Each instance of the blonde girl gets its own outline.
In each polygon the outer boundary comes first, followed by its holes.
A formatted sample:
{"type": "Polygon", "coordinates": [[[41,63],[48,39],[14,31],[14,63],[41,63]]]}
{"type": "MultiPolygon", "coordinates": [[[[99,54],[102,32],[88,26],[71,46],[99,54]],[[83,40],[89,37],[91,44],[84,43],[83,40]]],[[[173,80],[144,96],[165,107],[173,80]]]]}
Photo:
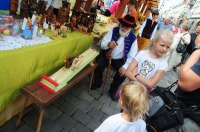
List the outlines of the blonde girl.
{"type": "Polygon", "coordinates": [[[147,112],[149,108],[148,101],[148,93],[146,87],[140,83],[135,81],[136,82],[128,82],[122,85],[121,94],[119,101],[119,104],[120,106],[123,110],[123,112],[112,116],[106,119],[95,131],[96,132],[134,132],[132,131],[139,132],[146,132],[146,124],[143,118],[147,112]]]}
{"type": "Polygon", "coordinates": [[[146,50],[143,50],[139,52],[128,67],[126,72],[126,76],[131,80],[140,82],[148,88],[149,88],[150,92],[152,88],[153,87],[157,84],[164,74],[166,70],[168,65],[167,62],[165,55],[169,49],[172,43],[173,39],[173,35],[171,31],[165,30],[160,30],[155,37],[150,43],[146,50]]]}

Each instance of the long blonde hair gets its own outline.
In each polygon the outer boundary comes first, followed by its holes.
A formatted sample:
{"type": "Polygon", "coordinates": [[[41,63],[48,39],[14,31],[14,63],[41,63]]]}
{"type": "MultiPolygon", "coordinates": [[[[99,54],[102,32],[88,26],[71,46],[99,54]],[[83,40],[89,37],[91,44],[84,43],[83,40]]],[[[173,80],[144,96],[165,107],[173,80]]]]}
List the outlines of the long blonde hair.
{"type": "Polygon", "coordinates": [[[144,118],[145,115],[149,109],[148,99],[148,95],[147,88],[145,86],[138,82],[134,81],[135,82],[130,82],[123,84],[121,90],[121,94],[120,98],[123,103],[123,105],[127,110],[131,116],[133,122],[140,118],[144,118]]]}
{"type": "Polygon", "coordinates": [[[153,47],[153,42],[154,40],[159,41],[161,39],[167,39],[171,41],[172,44],[174,36],[172,32],[168,30],[160,30],[153,39],[153,40],[150,41],[146,49],[147,49],[151,50],[153,47]]]}

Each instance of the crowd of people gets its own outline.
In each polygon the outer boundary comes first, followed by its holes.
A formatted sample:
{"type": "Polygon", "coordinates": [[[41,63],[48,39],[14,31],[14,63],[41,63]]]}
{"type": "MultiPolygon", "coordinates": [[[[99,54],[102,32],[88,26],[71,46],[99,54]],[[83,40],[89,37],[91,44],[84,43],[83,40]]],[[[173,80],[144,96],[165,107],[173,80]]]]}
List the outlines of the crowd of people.
{"type": "MultiPolygon", "coordinates": [[[[156,10],[149,12],[147,17],[140,27],[138,35],[135,35],[132,29],[136,28],[137,15],[136,4],[130,0],[128,3],[128,10],[127,14],[118,19],[119,25],[108,32],[102,39],[100,54],[96,60],[99,65],[95,71],[95,78],[92,87],[93,90],[100,88],[102,86],[103,78],[103,73],[106,67],[110,64],[115,72],[109,91],[110,96],[114,101],[118,100],[117,95],[117,91],[120,91],[119,104],[123,111],[121,114],[114,115],[105,120],[99,128],[97,128],[96,132],[101,131],[114,131],[118,129],[122,131],[130,131],[134,129],[137,131],[146,131],[144,127],[145,123],[141,120],[143,116],[148,110],[148,93],[150,93],[166,72],[173,70],[176,72],[177,67],[180,67],[180,77],[178,81],[178,87],[176,91],[176,94],[184,98],[187,105],[200,105],[200,37],[200,24],[198,23],[195,31],[189,32],[189,27],[187,22],[182,22],[180,25],[178,22],[174,22],[170,16],[166,16],[164,19],[159,18],[159,12],[156,10]],[[179,43],[187,46],[181,53],[176,50],[179,43]],[[182,58],[179,60],[176,58],[182,58]]],[[[115,13],[113,5],[116,9],[119,5],[120,1],[116,1],[105,11],[104,15],[109,16],[115,13]]],[[[195,124],[188,118],[180,129],[184,131],[188,129],[184,124],[195,124]]],[[[192,130],[196,131],[200,130],[200,126],[196,125],[192,130]]]]}
{"type": "MultiPolygon", "coordinates": [[[[138,14],[137,0],[129,0],[121,17],[117,19],[113,17],[113,21],[118,23],[119,25],[108,31],[108,33],[102,39],[100,47],[100,53],[96,59],[98,65],[96,69],[93,83],[91,89],[94,90],[101,88],[103,81],[103,73],[109,64],[115,72],[109,91],[109,95],[113,101],[118,101],[123,112],[112,116],[106,119],[94,132],[117,132],[115,131],[126,132],[132,131],[141,132],[146,132],[146,125],[144,118],[149,109],[148,97],[151,92],[164,75],[167,72],[172,70],[176,72],[178,67],[180,67],[180,77],[178,80],[178,86],[175,92],[179,99],[188,107],[196,105],[200,107],[200,22],[197,23],[195,31],[189,31],[190,28],[187,22],[181,21],[177,21],[170,16],[167,16],[163,18],[160,17],[158,10],[153,10],[149,8],[146,15],[146,19],[142,23],[137,34],[133,31],[137,28],[138,14]],[[186,48],[182,52],[177,52],[178,44],[185,45],[186,48]]],[[[94,0],[90,12],[95,13],[99,12],[108,17],[114,16],[118,9],[121,1],[119,0],[94,0]]],[[[200,131],[200,126],[195,121],[185,117],[184,124],[176,131],[200,131]]],[[[57,17],[60,7],[66,7],[70,6],[70,0],[46,0],[53,8],[53,12],[57,17]]],[[[82,7],[83,8],[88,0],[83,0],[82,7]]],[[[197,119],[199,122],[200,114],[197,114],[197,119]]],[[[16,9],[12,12],[15,13],[16,9]]]]}

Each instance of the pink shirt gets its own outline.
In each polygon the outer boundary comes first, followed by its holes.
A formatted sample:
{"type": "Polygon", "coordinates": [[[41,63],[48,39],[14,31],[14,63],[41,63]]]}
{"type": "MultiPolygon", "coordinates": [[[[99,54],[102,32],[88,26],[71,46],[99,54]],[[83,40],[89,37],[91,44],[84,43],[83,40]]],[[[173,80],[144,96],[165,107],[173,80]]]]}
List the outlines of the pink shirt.
{"type": "Polygon", "coordinates": [[[110,14],[114,14],[118,8],[120,3],[120,1],[117,1],[113,2],[112,6],[111,4],[108,10],[112,13],[110,14]]]}
{"type": "Polygon", "coordinates": [[[178,27],[174,27],[174,25],[172,30],[173,34],[177,34],[179,30],[178,27]]]}

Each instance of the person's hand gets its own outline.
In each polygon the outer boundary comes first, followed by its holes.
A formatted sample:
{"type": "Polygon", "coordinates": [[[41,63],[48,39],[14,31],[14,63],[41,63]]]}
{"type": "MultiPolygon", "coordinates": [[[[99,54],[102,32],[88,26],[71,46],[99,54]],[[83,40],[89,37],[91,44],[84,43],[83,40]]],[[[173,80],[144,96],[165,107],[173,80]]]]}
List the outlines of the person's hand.
{"type": "Polygon", "coordinates": [[[185,37],[182,36],[181,38],[183,41],[184,43],[185,41],[185,37]]]}
{"type": "Polygon", "coordinates": [[[108,43],[108,47],[112,49],[116,47],[117,46],[117,42],[116,41],[112,41],[108,43]]]}
{"type": "Polygon", "coordinates": [[[115,17],[113,17],[112,20],[113,23],[119,23],[118,19],[115,17]]]}
{"type": "Polygon", "coordinates": [[[121,77],[125,76],[126,70],[126,69],[122,67],[119,69],[119,73],[121,77]]]}

